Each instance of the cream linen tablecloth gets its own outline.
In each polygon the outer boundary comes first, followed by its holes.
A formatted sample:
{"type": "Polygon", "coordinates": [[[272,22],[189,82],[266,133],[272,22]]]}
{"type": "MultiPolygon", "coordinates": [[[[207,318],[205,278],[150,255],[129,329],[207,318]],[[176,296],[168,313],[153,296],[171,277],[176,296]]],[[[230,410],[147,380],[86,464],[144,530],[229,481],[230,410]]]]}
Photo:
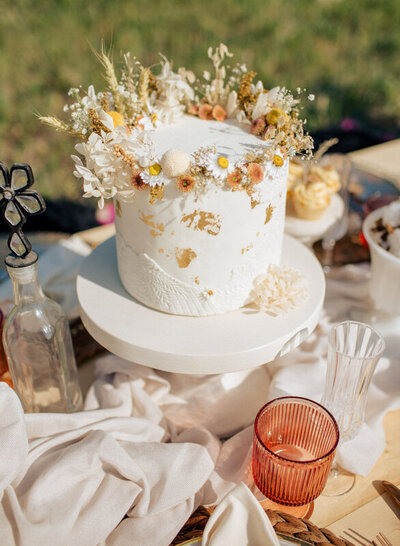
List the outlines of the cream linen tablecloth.
{"type": "MultiPolygon", "coordinates": [[[[74,414],[23,414],[17,395],[5,384],[0,384],[0,499],[0,545],[46,546],[145,545],[168,545],[198,504],[216,503],[241,481],[251,484],[249,469],[252,432],[251,424],[258,406],[275,396],[288,393],[306,396],[319,400],[324,382],[327,344],[326,336],[332,322],[347,318],[350,308],[366,303],[368,267],[348,267],[339,271],[337,279],[329,283],[325,312],[317,329],[298,349],[273,363],[237,377],[234,396],[221,395],[219,376],[202,379],[167,374],[130,363],[110,354],[96,361],[96,379],[86,396],[85,411],[74,414]],[[223,443],[215,434],[225,435],[239,424],[244,429],[223,443]]],[[[340,461],[347,469],[367,474],[385,447],[382,420],[386,412],[399,407],[399,360],[392,357],[381,359],[369,393],[366,422],[359,436],[340,449],[340,461]]],[[[232,388],[234,376],[229,374],[227,380],[232,388]]]]}

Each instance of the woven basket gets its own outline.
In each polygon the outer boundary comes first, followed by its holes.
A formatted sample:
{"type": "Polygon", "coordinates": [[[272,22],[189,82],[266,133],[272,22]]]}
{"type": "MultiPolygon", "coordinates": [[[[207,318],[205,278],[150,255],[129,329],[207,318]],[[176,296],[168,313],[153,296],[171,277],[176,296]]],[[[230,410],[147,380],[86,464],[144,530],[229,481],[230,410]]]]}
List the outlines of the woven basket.
{"type": "MultiPolygon", "coordinates": [[[[276,533],[281,536],[300,539],[312,545],[319,545],[352,546],[352,543],[339,538],[333,533],[327,529],[319,528],[306,519],[297,518],[283,512],[266,509],[264,510],[271,522],[276,533]]],[[[192,515],[174,540],[171,546],[178,546],[190,540],[201,537],[204,529],[210,516],[214,510],[216,506],[200,506],[192,515]]]]}

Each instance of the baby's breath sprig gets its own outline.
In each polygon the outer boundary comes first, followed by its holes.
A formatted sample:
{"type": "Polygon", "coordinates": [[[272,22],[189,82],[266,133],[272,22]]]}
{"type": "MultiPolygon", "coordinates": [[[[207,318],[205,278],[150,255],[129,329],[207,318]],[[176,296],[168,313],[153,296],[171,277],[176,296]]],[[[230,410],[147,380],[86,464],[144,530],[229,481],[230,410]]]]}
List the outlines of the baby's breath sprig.
{"type": "Polygon", "coordinates": [[[335,145],[339,142],[339,138],[333,138],[325,141],[321,143],[318,149],[311,159],[304,163],[303,181],[305,182],[311,169],[321,160],[324,155],[331,147],[335,145]]]}
{"type": "Polygon", "coordinates": [[[204,165],[207,161],[209,156],[217,153],[217,150],[215,145],[211,145],[213,146],[208,146],[199,148],[198,150],[192,153],[192,156],[194,160],[192,165],[200,166],[204,165]]]}

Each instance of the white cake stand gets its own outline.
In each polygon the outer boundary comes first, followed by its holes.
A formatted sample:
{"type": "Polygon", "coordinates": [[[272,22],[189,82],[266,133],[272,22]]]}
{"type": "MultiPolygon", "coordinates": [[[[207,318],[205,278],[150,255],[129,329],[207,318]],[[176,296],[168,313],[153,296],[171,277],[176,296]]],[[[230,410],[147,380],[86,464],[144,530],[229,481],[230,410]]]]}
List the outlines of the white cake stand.
{"type": "Polygon", "coordinates": [[[312,332],[318,321],[324,298],[325,280],[320,264],[310,250],[286,234],[284,240],[282,263],[301,271],[309,281],[310,293],[309,298],[300,308],[286,314],[275,317],[248,307],[225,314],[205,317],[191,317],[166,314],[152,309],[142,304],[129,295],[122,286],[118,275],[114,236],[99,246],[83,262],[77,280],[77,293],[81,309],[82,322],[91,335],[103,346],[114,354],[133,362],[168,372],[202,375],[248,370],[271,361],[295,348],[312,332]]]}

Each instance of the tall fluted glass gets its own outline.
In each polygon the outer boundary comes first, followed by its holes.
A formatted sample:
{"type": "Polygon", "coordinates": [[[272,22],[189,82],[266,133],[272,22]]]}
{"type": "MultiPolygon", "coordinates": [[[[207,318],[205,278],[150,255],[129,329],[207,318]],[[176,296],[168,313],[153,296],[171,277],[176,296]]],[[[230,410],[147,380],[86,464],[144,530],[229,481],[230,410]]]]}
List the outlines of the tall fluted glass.
{"type": "MultiPolygon", "coordinates": [[[[332,328],[329,335],[328,346],[327,377],[321,404],[333,414],[339,426],[341,443],[352,439],[357,433],[363,423],[367,398],[367,394],[375,368],[385,348],[385,344],[381,335],[368,325],[363,323],[352,321],[345,321],[332,328]]],[[[333,483],[327,483],[331,493],[323,492],[332,496],[343,494],[350,489],[354,482],[354,476],[349,476],[349,479],[345,480],[345,475],[340,476],[339,470],[334,466],[331,481],[336,480],[337,484],[333,483]],[[341,483],[338,482],[341,476],[341,483]]]]}

